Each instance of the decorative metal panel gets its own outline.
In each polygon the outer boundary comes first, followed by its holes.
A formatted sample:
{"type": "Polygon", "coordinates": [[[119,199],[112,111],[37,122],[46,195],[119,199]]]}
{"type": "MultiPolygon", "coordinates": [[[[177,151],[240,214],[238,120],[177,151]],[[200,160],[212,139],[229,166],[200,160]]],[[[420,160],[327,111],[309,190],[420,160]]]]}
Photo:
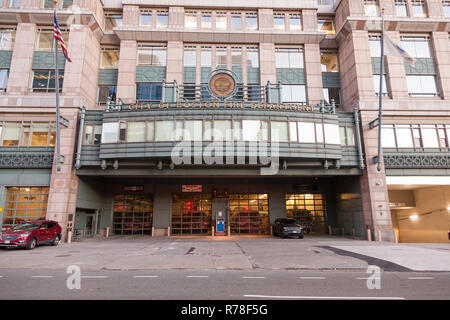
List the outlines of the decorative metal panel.
{"type": "Polygon", "coordinates": [[[138,66],[136,69],[136,82],[160,82],[165,81],[166,77],[166,67],[144,66],[138,66]]]}
{"type": "Polygon", "coordinates": [[[284,69],[277,69],[277,81],[279,81],[284,84],[305,84],[306,82],[305,74],[304,69],[299,69],[291,68],[293,69],[288,69],[282,68],[284,69]]]}
{"type": "Polygon", "coordinates": [[[0,153],[0,168],[51,168],[53,161],[53,151],[49,152],[43,153],[23,152],[0,153]]]}
{"type": "Polygon", "coordinates": [[[439,154],[428,155],[412,154],[406,154],[404,155],[385,155],[384,157],[385,167],[389,169],[400,168],[450,168],[450,155],[446,154],[439,155],[439,154]]]}
{"type": "MultiPolygon", "coordinates": [[[[55,64],[54,53],[50,52],[45,52],[35,51],[34,54],[33,60],[32,69],[53,69],[55,68],[55,64]]],[[[58,68],[61,69],[65,69],[65,66],[66,60],[63,53],[58,53],[58,68]]]]}
{"type": "Polygon", "coordinates": [[[12,51],[0,51],[0,68],[10,68],[12,57],[12,51]]]}
{"type": "Polygon", "coordinates": [[[99,77],[98,84],[101,85],[115,85],[117,84],[118,76],[118,70],[116,69],[100,69],[99,73],[99,77]]]}

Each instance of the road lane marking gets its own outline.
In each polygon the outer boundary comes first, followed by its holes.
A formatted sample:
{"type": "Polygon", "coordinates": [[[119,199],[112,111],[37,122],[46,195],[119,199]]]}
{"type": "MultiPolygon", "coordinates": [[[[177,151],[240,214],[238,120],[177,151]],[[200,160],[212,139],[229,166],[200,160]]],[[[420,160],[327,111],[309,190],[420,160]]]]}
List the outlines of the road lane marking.
{"type": "Polygon", "coordinates": [[[160,276],[134,276],[134,278],[157,278],[160,276]]]}
{"type": "Polygon", "coordinates": [[[32,276],[32,278],[53,278],[53,276],[32,276]]]}
{"type": "Polygon", "coordinates": [[[185,277],[192,278],[207,278],[210,276],[187,276],[185,277]]]}
{"type": "Polygon", "coordinates": [[[265,277],[257,276],[245,276],[241,278],[245,279],[265,279],[265,277]]]}
{"type": "Polygon", "coordinates": [[[248,298],[279,299],[303,299],[334,300],[405,300],[405,298],[403,297],[348,297],[343,297],[335,296],[337,297],[317,296],[281,296],[259,295],[244,295],[244,297],[248,298]]]}
{"type": "Polygon", "coordinates": [[[100,279],[104,279],[108,277],[106,276],[81,276],[81,278],[100,279]]]}
{"type": "Polygon", "coordinates": [[[355,278],[358,280],[367,280],[370,278],[355,278]]]}
{"type": "Polygon", "coordinates": [[[307,280],[323,280],[327,278],[323,277],[299,277],[300,279],[307,280]]]}
{"type": "Polygon", "coordinates": [[[429,280],[434,279],[433,277],[408,277],[409,280],[429,280]]]}

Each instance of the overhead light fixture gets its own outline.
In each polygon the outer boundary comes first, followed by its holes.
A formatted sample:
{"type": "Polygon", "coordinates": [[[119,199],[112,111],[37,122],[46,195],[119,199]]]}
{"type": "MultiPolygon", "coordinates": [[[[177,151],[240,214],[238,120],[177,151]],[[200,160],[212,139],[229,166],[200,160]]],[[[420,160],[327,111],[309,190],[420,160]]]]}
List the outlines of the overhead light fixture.
{"type": "Polygon", "coordinates": [[[449,210],[450,212],[450,206],[449,206],[446,208],[448,212],[449,210]]]}
{"type": "Polygon", "coordinates": [[[413,215],[409,216],[409,219],[413,221],[415,221],[419,219],[419,217],[416,213],[416,215],[413,215]]]}

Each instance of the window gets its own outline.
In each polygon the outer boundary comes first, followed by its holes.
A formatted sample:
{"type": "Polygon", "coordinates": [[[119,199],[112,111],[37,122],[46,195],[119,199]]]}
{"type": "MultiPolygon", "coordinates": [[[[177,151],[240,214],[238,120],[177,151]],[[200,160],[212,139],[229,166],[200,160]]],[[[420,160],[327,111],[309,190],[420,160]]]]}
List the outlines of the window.
{"type": "Polygon", "coordinates": [[[21,6],[21,0],[9,0],[9,8],[20,8],[21,6]]]}
{"type": "Polygon", "coordinates": [[[381,55],[381,37],[377,35],[370,35],[369,38],[369,46],[371,57],[380,57],[381,55]]]}
{"type": "Polygon", "coordinates": [[[55,145],[56,133],[56,128],[53,122],[33,122],[25,121],[23,122],[8,122],[0,123],[0,127],[3,127],[3,130],[0,130],[1,146],[38,146],[43,147],[55,145]]]}
{"type": "MultiPolygon", "coordinates": [[[[437,127],[438,131],[439,147],[441,148],[445,148],[450,147],[450,142],[447,138],[445,125],[438,125],[437,127]]],[[[448,128],[447,131],[448,135],[450,135],[450,128],[448,128]]]]}
{"type": "Polygon", "coordinates": [[[395,2],[395,6],[396,16],[401,17],[406,17],[408,16],[407,1],[405,0],[398,0],[396,1],[395,2]]]}
{"type": "Polygon", "coordinates": [[[227,48],[225,47],[216,47],[216,66],[218,69],[221,68],[227,68],[227,48]]]}
{"type": "Polygon", "coordinates": [[[201,48],[201,67],[211,67],[212,65],[212,49],[211,47],[203,46],[201,48]]]}
{"type": "Polygon", "coordinates": [[[276,121],[271,121],[271,141],[282,142],[288,142],[289,140],[288,126],[288,122],[276,121]]]}
{"type": "Polygon", "coordinates": [[[353,127],[340,127],[340,140],[342,145],[347,146],[355,146],[355,131],[353,127]]]}
{"type": "Polygon", "coordinates": [[[134,122],[131,121],[127,123],[127,132],[126,141],[129,142],[144,142],[146,139],[146,121],[142,121],[134,122]]]}
{"type": "Polygon", "coordinates": [[[168,15],[168,11],[166,10],[158,10],[157,13],[157,18],[156,23],[157,27],[167,27],[168,25],[169,19],[168,15]]]}
{"type": "Polygon", "coordinates": [[[436,82],[436,77],[433,75],[406,75],[408,90],[410,96],[435,96],[439,95],[438,92],[436,82]]]}
{"type": "Polygon", "coordinates": [[[443,5],[444,15],[446,17],[450,17],[450,1],[443,1],[443,5]]]}
{"type": "MultiPolygon", "coordinates": [[[[298,132],[299,140],[297,140],[301,143],[316,143],[316,127],[314,123],[298,122],[298,132]]],[[[322,142],[323,140],[323,130],[322,132],[322,142]]]]}
{"type": "Polygon", "coordinates": [[[8,187],[7,190],[5,209],[3,220],[3,227],[9,226],[11,227],[15,225],[30,221],[45,220],[47,211],[47,207],[49,191],[49,187],[8,187]]]}
{"type": "Polygon", "coordinates": [[[184,123],[184,130],[183,139],[187,141],[202,141],[203,139],[203,124],[202,120],[185,120],[184,123]]]}
{"type": "Polygon", "coordinates": [[[118,122],[113,122],[111,123],[103,123],[102,130],[101,142],[104,143],[116,143],[118,142],[119,124],[118,122]]]}
{"type": "Polygon", "coordinates": [[[113,28],[118,27],[120,27],[122,24],[122,14],[118,14],[106,13],[105,16],[105,31],[108,32],[113,32],[113,28]]]}
{"type": "Polygon", "coordinates": [[[267,133],[268,128],[267,123],[266,121],[254,120],[242,120],[242,139],[245,141],[266,141],[268,136],[268,131],[267,133]]]}
{"type": "Polygon", "coordinates": [[[0,69],[0,92],[6,92],[7,88],[8,81],[9,77],[9,69],[0,69]]]}
{"type": "MultiPolygon", "coordinates": [[[[51,69],[42,69],[38,70],[32,70],[32,83],[31,92],[55,92],[56,85],[55,80],[56,76],[55,75],[55,70],[51,69]]],[[[64,68],[59,71],[59,88],[62,92],[64,77],[64,68]]]]}
{"type": "Polygon", "coordinates": [[[285,103],[293,103],[306,102],[306,89],[305,85],[282,85],[282,102],[285,103]]]}
{"type": "Polygon", "coordinates": [[[368,16],[378,16],[379,14],[379,8],[376,0],[365,0],[364,3],[365,15],[368,16]]]}
{"type": "Polygon", "coordinates": [[[333,99],[336,105],[340,105],[341,102],[340,97],[340,88],[336,87],[330,87],[328,88],[323,88],[323,93],[324,99],[328,104],[332,104],[333,99]]]}
{"type": "Polygon", "coordinates": [[[242,67],[242,47],[232,47],[231,52],[232,67],[242,67]]]}
{"type": "MultiPolygon", "coordinates": [[[[38,33],[36,48],[36,51],[40,51],[49,52],[54,51],[54,34],[53,30],[39,30],[38,33]]],[[[68,36],[69,36],[68,32],[64,31],[62,31],[63,38],[67,48],[69,43],[68,40],[68,36]]]]}
{"type": "Polygon", "coordinates": [[[219,141],[231,141],[232,139],[232,121],[230,120],[214,120],[213,123],[213,136],[214,140],[219,141]]]}
{"type": "Polygon", "coordinates": [[[152,11],[141,11],[140,16],[140,25],[143,26],[151,26],[152,24],[153,15],[152,17],[152,11]]]}
{"type": "Polygon", "coordinates": [[[419,125],[416,124],[412,125],[384,125],[382,128],[382,142],[384,148],[448,148],[448,144],[449,126],[441,125],[419,125]]]}
{"type": "Polygon", "coordinates": [[[259,66],[259,55],[258,48],[256,47],[247,47],[247,67],[250,68],[258,68],[259,66]]]}
{"type": "Polygon", "coordinates": [[[339,54],[335,53],[321,52],[321,66],[322,72],[339,72],[338,55],[339,54]]]}
{"type": "Polygon", "coordinates": [[[14,44],[15,36],[16,32],[15,29],[2,29],[4,28],[0,29],[0,50],[6,50],[10,51],[14,49],[14,44]]]}
{"type": "Polygon", "coordinates": [[[289,25],[290,31],[297,31],[302,30],[301,19],[301,15],[299,14],[289,14],[289,25]]]}
{"type": "Polygon", "coordinates": [[[210,29],[212,28],[212,13],[210,12],[202,12],[201,17],[201,28],[210,29]]]}
{"type": "Polygon", "coordinates": [[[140,102],[157,102],[161,101],[162,97],[162,84],[160,83],[141,82],[137,83],[137,90],[136,99],[140,102]]]}
{"type": "Polygon", "coordinates": [[[155,46],[139,45],[138,50],[138,65],[159,66],[166,66],[166,46],[155,46]]]}
{"type": "Polygon", "coordinates": [[[216,29],[227,29],[227,13],[225,12],[217,12],[216,15],[216,29]]]}
{"type": "Polygon", "coordinates": [[[113,102],[112,103],[116,102],[117,94],[117,86],[115,85],[100,85],[98,88],[98,100],[97,100],[99,105],[104,105],[109,101],[113,102]]]}
{"type": "Polygon", "coordinates": [[[185,27],[188,28],[197,28],[197,12],[193,11],[187,11],[185,14],[185,27]]]}
{"type": "Polygon", "coordinates": [[[245,17],[246,19],[246,29],[249,30],[257,30],[258,26],[258,24],[257,13],[246,13],[245,17]]]}
{"type": "Polygon", "coordinates": [[[401,43],[402,47],[411,57],[418,58],[430,58],[431,54],[428,37],[407,37],[403,36],[402,38],[401,36],[401,43]]]}
{"type": "MultiPolygon", "coordinates": [[[[374,86],[374,90],[376,95],[378,96],[380,91],[380,75],[378,74],[374,74],[373,76],[374,86]]],[[[387,85],[386,76],[387,75],[383,74],[383,80],[382,78],[383,84],[383,89],[382,94],[383,96],[387,96],[389,95],[389,91],[387,85]]]]}
{"type": "Polygon", "coordinates": [[[106,48],[102,48],[101,57],[101,69],[118,69],[119,65],[119,49],[106,48]]]}
{"type": "Polygon", "coordinates": [[[333,20],[329,19],[319,19],[318,22],[318,30],[321,31],[326,31],[327,33],[327,35],[335,35],[335,31],[334,24],[333,20]]]}
{"type": "Polygon", "coordinates": [[[236,29],[238,30],[242,29],[241,22],[242,24],[242,17],[241,13],[237,12],[239,13],[231,13],[231,27],[232,29],[236,29]]]}
{"type": "Polygon", "coordinates": [[[283,13],[274,13],[273,17],[274,23],[274,28],[277,30],[285,30],[285,14],[283,13]]]}
{"type": "Polygon", "coordinates": [[[85,127],[84,144],[87,145],[96,145],[101,143],[102,130],[102,126],[100,125],[86,125],[85,127]]]}
{"type": "Polygon", "coordinates": [[[276,58],[276,67],[279,68],[304,68],[303,55],[303,50],[300,48],[276,48],[275,56],[276,58]]]}
{"type": "Polygon", "coordinates": [[[384,148],[396,148],[396,144],[395,131],[393,126],[391,125],[383,125],[382,128],[381,136],[382,146],[384,148]]]}
{"type": "Polygon", "coordinates": [[[173,141],[174,139],[174,121],[170,120],[166,120],[162,121],[156,121],[156,130],[155,141],[173,141]]]}
{"type": "Polygon", "coordinates": [[[413,16],[416,17],[425,17],[427,16],[426,9],[424,1],[418,0],[413,0],[411,3],[413,16]]]}
{"type": "Polygon", "coordinates": [[[187,67],[196,67],[197,63],[196,54],[196,47],[185,47],[184,50],[184,66],[187,67]]]}
{"type": "MultiPolygon", "coordinates": [[[[72,6],[73,4],[73,0],[59,0],[58,3],[58,8],[68,8],[72,6]]],[[[54,1],[52,0],[42,0],[41,7],[42,8],[53,9],[54,7],[54,1]]]]}

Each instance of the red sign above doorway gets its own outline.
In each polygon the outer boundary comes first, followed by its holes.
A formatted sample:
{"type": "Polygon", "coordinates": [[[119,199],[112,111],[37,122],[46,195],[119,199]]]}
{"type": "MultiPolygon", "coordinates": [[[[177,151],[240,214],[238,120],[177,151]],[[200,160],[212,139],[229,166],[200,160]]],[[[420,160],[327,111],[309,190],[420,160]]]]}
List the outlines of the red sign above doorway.
{"type": "Polygon", "coordinates": [[[202,192],[202,185],[182,185],[182,192],[202,192]]]}

